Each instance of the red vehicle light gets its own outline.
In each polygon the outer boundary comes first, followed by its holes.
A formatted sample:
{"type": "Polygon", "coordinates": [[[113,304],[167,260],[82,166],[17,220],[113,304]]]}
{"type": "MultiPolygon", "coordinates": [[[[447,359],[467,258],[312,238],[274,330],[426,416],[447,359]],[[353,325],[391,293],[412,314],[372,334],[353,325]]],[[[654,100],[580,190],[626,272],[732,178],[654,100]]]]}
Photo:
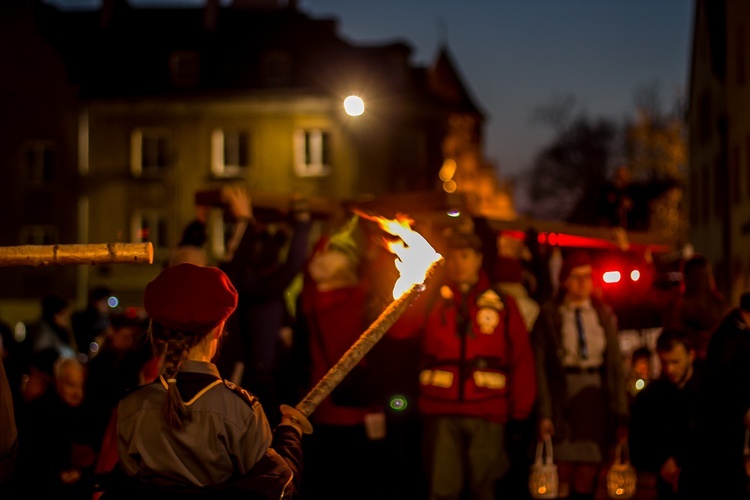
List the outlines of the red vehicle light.
{"type": "Polygon", "coordinates": [[[620,281],[621,279],[621,273],[618,271],[608,271],[603,273],[602,278],[602,279],[604,283],[616,283],[620,281]]]}
{"type": "Polygon", "coordinates": [[[632,270],[630,274],[630,279],[634,282],[639,280],[641,276],[641,275],[640,271],[636,269],[637,270],[632,270]]]}

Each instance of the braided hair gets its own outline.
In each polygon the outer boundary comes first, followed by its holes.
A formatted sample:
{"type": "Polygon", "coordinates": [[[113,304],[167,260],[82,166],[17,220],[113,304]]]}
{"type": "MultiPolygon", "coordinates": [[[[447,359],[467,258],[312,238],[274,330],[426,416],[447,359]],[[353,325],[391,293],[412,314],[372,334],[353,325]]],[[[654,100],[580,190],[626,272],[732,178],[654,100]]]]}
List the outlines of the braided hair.
{"type": "Polygon", "coordinates": [[[151,320],[149,331],[152,343],[157,353],[163,355],[163,361],[162,376],[167,383],[167,393],[162,410],[162,414],[168,426],[180,429],[189,417],[185,403],[182,399],[176,384],[176,376],[188,356],[190,349],[199,344],[209,334],[200,334],[168,329],[151,320]]]}

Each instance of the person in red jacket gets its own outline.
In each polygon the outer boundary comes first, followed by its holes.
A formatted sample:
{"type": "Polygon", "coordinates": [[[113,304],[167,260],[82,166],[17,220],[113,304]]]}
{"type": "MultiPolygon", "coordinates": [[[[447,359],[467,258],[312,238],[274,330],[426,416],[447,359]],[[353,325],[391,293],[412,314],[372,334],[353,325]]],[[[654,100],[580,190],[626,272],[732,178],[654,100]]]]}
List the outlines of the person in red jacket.
{"type": "Polygon", "coordinates": [[[497,291],[481,268],[482,258],[480,239],[473,233],[453,231],[446,237],[442,286],[433,287],[437,294],[424,294],[391,330],[390,334],[401,339],[416,334],[421,335],[418,407],[424,423],[423,447],[425,470],[430,499],[460,499],[467,492],[472,499],[493,499],[496,483],[507,470],[509,463],[504,442],[505,425],[510,419],[525,419],[532,410],[536,395],[535,366],[528,333],[514,298],[497,291]]]}

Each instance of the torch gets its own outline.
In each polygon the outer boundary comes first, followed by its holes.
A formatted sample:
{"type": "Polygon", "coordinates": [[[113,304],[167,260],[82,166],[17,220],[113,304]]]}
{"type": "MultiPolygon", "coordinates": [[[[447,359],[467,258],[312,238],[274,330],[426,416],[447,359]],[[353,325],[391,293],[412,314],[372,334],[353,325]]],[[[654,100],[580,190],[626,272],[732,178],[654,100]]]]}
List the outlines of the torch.
{"type": "Polygon", "coordinates": [[[81,264],[136,263],[153,263],[153,248],[150,242],[145,243],[113,243],[91,244],[49,245],[32,245],[0,247],[0,267],[25,266],[45,267],[52,264],[57,265],[81,264]]]}
{"type": "Polygon", "coordinates": [[[392,241],[386,241],[387,248],[396,255],[395,264],[400,275],[394,286],[393,293],[394,299],[382,312],[378,317],[338,361],[301,401],[293,408],[288,405],[281,405],[281,413],[298,421],[306,434],[312,432],[312,427],[307,419],[317,407],[383,336],[421,292],[426,288],[425,283],[443,261],[443,257],[418,233],[411,229],[411,221],[402,218],[394,220],[360,214],[364,218],[377,222],[384,231],[399,239],[392,241]]]}

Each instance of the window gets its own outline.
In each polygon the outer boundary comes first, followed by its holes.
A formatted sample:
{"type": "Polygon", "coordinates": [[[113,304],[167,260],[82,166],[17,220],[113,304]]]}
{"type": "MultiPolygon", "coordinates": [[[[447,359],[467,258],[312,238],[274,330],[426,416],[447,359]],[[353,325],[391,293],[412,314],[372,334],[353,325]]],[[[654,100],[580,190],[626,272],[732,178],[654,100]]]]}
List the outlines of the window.
{"type": "Polygon", "coordinates": [[[243,233],[237,230],[240,228],[237,224],[224,219],[224,214],[222,210],[215,209],[209,212],[207,224],[208,250],[210,254],[220,260],[224,260],[228,258],[228,252],[236,251],[236,246],[240,241],[236,238],[241,238],[243,233]]]}
{"type": "Polygon", "coordinates": [[[53,143],[48,141],[33,141],[25,144],[23,150],[24,176],[24,180],[32,184],[40,185],[50,182],[54,179],[54,174],[56,159],[56,149],[53,143]]]}
{"type": "Polygon", "coordinates": [[[168,167],[170,162],[169,150],[171,141],[169,132],[162,129],[136,129],[131,136],[131,170],[134,175],[141,177],[156,177],[161,176],[168,167]]]}
{"type": "Polygon", "coordinates": [[[56,226],[46,225],[29,225],[21,227],[20,240],[20,245],[52,245],[58,243],[58,234],[56,226]]]}
{"type": "Polygon", "coordinates": [[[200,82],[200,57],[197,52],[187,51],[178,51],[172,53],[169,57],[169,66],[170,80],[173,87],[178,88],[195,88],[200,82]]]}
{"type": "Polygon", "coordinates": [[[211,169],[213,174],[218,177],[233,177],[243,175],[250,164],[249,155],[249,146],[250,140],[248,131],[228,130],[224,130],[218,129],[213,131],[211,140],[212,142],[212,160],[211,169]]]}
{"type": "Polygon", "coordinates": [[[330,159],[330,134],[326,131],[318,129],[298,129],[294,135],[294,145],[295,165],[296,173],[300,176],[322,176],[330,174],[331,170],[330,159]]]}
{"type": "Polygon", "coordinates": [[[146,210],[142,211],[138,211],[133,215],[131,225],[131,240],[136,243],[151,242],[154,248],[168,248],[169,245],[168,240],[166,217],[160,211],[152,210],[146,210]]]}

